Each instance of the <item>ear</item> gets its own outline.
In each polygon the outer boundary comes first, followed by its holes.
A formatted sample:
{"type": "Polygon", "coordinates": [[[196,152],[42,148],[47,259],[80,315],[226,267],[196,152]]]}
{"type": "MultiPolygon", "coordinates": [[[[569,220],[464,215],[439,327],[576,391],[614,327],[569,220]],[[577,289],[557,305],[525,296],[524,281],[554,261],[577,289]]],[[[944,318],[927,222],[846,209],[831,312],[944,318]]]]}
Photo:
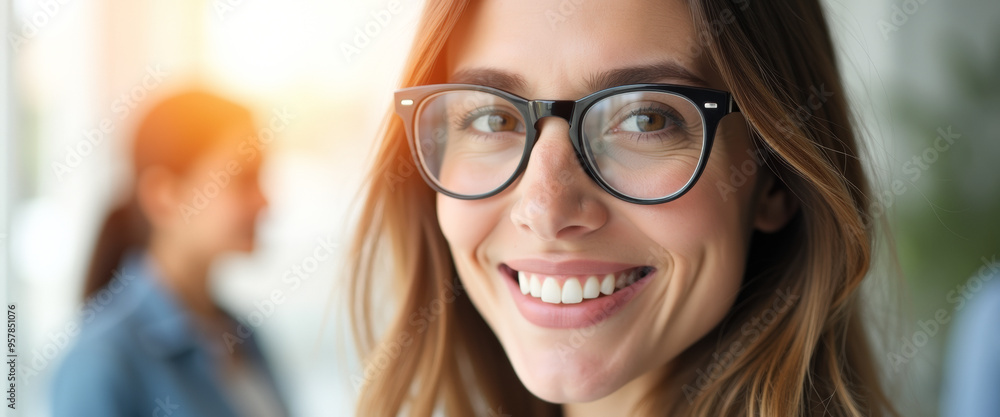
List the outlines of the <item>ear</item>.
{"type": "Polygon", "coordinates": [[[764,168],[758,180],[755,201],[753,222],[754,228],[762,232],[771,233],[779,231],[792,219],[799,209],[799,202],[783,182],[779,180],[770,170],[764,168]]]}
{"type": "Polygon", "coordinates": [[[138,176],[136,186],[136,195],[140,208],[152,227],[161,229],[171,221],[171,217],[176,218],[181,204],[177,190],[177,176],[165,168],[156,166],[144,169],[138,176]]]}

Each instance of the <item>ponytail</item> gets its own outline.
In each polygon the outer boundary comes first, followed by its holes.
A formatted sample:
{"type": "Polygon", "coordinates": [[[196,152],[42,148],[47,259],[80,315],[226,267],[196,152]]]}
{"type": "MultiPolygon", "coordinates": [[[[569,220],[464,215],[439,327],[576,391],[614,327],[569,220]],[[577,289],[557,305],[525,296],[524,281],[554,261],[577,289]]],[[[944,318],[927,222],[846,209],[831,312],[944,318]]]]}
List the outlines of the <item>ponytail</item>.
{"type": "Polygon", "coordinates": [[[120,205],[110,212],[101,226],[87,272],[84,284],[84,300],[88,299],[111,281],[123,259],[125,255],[130,249],[143,247],[147,244],[149,229],[147,222],[139,209],[136,199],[131,197],[126,203],[120,205]]]}

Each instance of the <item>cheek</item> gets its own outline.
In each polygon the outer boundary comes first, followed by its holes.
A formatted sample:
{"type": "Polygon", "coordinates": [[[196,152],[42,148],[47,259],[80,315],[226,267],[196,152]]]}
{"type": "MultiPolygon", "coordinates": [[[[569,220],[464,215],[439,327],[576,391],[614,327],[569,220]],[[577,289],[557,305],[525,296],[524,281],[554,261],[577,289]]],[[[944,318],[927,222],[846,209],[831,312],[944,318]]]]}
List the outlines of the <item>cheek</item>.
{"type": "Polygon", "coordinates": [[[437,195],[437,211],[440,228],[449,246],[452,257],[460,279],[470,299],[491,326],[496,324],[497,314],[502,308],[500,304],[506,299],[502,293],[503,286],[493,279],[495,272],[486,270],[491,264],[487,254],[487,249],[504,241],[504,226],[510,224],[509,213],[503,198],[495,197],[490,199],[474,201],[457,200],[443,195],[437,195]]]}
{"type": "Polygon", "coordinates": [[[758,173],[762,165],[752,150],[745,125],[738,117],[728,117],[720,126],[715,145],[705,169],[695,185],[684,195],[661,209],[656,206],[649,207],[642,213],[645,219],[637,221],[647,224],[668,226],[657,228],[657,241],[663,241],[665,248],[695,256],[700,249],[707,252],[720,252],[719,256],[737,256],[738,258],[725,260],[724,264],[735,264],[741,266],[751,233],[754,214],[754,196],[758,173]]]}
{"type": "Polygon", "coordinates": [[[219,194],[219,196],[213,204],[215,208],[213,216],[219,224],[219,228],[232,229],[236,228],[246,224],[250,217],[246,205],[248,201],[240,190],[231,187],[219,194]]]}
{"type": "Polygon", "coordinates": [[[736,287],[741,279],[750,230],[742,199],[730,198],[725,202],[714,186],[717,176],[710,172],[706,172],[695,187],[679,199],[668,203],[669,207],[638,207],[620,211],[634,229],[636,235],[642,236],[647,243],[638,247],[652,263],[669,268],[670,280],[663,285],[677,286],[673,290],[694,291],[706,286],[719,290],[736,287]]]}
{"type": "MultiPolygon", "coordinates": [[[[650,219],[643,223],[663,226],[649,228],[651,232],[649,236],[657,245],[665,250],[676,264],[678,275],[696,280],[698,285],[714,287],[719,290],[736,287],[741,280],[751,228],[745,211],[748,198],[729,198],[727,202],[714,185],[718,178],[714,173],[706,172],[699,184],[681,198],[671,203],[670,209],[648,214],[650,219]]],[[[716,296],[722,296],[721,290],[716,296]]]]}
{"type": "Polygon", "coordinates": [[[187,198],[184,202],[186,208],[184,212],[179,213],[178,225],[191,244],[207,250],[244,249],[252,242],[256,216],[247,206],[252,204],[240,188],[240,184],[232,183],[216,188],[214,184],[206,187],[204,182],[193,185],[187,188],[200,187],[197,195],[192,191],[187,192],[187,198]]]}
{"type": "Polygon", "coordinates": [[[225,233],[226,240],[235,247],[240,248],[253,241],[258,216],[262,208],[259,197],[252,184],[240,183],[235,183],[227,191],[229,192],[220,195],[218,219],[221,233],[225,233]]]}
{"type": "MultiPolygon", "coordinates": [[[[746,249],[752,229],[752,210],[754,186],[756,182],[756,168],[749,170],[734,181],[731,175],[734,169],[738,171],[742,163],[750,160],[742,147],[734,152],[724,148],[713,151],[710,162],[693,188],[678,199],[660,206],[622,206],[617,212],[653,242],[654,246],[686,259],[698,259],[716,252],[721,256],[742,256],[746,249]]],[[[725,264],[742,264],[742,258],[726,259],[725,264]]]]}
{"type": "Polygon", "coordinates": [[[730,168],[734,161],[742,161],[739,154],[726,151],[712,154],[713,159],[695,186],[682,197],[663,206],[622,206],[617,212],[631,228],[633,236],[642,238],[646,243],[634,248],[645,252],[643,256],[664,269],[664,279],[657,281],[648,289],[649,293],[642,301],[641,310],[648,312],[643,319],[643,329],[653,329],[649,335],[658,347],[647,352],[651,360],[668,361],[706,334],[725,317],[737,295],[743,278],[750,235],[752,231],[751,213],[753,186],[757,177],[751,173],[743,186],[720,190],[719,184],[728,184],[730,168]]]}
{"type": "Polygon", "coordinates": [[[503,206],[491,200],[498,200],[497,198],[475,201],[460,200],[437,194],[437,212],[439,225],[444,236],[448,242],[456,259],[472,257],[478,249],[505,217],[505,211],[503,206]]]}

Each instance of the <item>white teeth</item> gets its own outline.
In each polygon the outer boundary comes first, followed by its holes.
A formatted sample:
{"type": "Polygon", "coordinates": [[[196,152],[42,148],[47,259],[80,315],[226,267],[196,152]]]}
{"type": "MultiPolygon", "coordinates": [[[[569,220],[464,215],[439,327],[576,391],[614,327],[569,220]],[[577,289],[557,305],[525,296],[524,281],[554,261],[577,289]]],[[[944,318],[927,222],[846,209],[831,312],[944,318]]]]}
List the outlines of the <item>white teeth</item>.
{"type": "Polygon", "coordinates": [[[580,303],[583,299],[583,290],[577,278],[569,278],[564,282],[561,294],[561,301],[565,304],[571,304],[580,303]]]}
{"type": "Polygon", "coordinates": [[[530,288],[530,295],[536,298],[540,298],[542,293],[542,287],[540,282],[537,276],[531,275],[529,284],[530,288]]]}
{"type": "Polygon", "coordinates": [[[618,274],[594,275],[585,277],[567,277],[562,282],[554,277],[528,273],[521,271],[517,271],[517,279],[520,291],[525,295],[530,295],[545,302],[555,304],[574,304],[579,303],[586,299],[594,299],[604,295],[612,295],[615,291],[623,288],[634,282],[637,277],[638,271],[633,269],[628,272],[618,274]]]}
{"type": "Polygon", "coordinates": [[[546,277],[541,289],[541,297],[542,301],[555,304],[561,303],[561,291],[559,285],[555,279],[551,277],[546,277]]]}
{"type": "Polygon", "coordinates": [[[607,274],[603,279],[601,283],[601,293],[606,295],[610,295],[614,293],[615,287],[615,278],[614,274],[607,274]]]}
{"type": "Polygon", "coordinates": [[[587,299],[591,299],[596,298],[600,295],[600,285],[598,280],[596,276],[591,276],[587,278],[587,279],[583,289],[583,298],[587,299]]]}

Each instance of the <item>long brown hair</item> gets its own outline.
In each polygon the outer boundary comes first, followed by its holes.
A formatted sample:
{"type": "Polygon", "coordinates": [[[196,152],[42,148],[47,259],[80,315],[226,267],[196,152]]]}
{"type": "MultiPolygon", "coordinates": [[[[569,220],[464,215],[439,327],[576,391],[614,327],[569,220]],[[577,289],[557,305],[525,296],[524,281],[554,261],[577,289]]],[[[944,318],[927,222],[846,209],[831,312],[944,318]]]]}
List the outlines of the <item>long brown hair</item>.
{"type": "MultiPolygon", "coordinates": [[[[225,129],[242,124],[251,125],[253,116],[248,109],[234,102],[205,91],[193,90],[174,95],[155,105],[141,121],[135,134],[132,145],[131,164],[136,177],[149,167],[157,166],[165,168],[176,174],[184,174],[199,156],[221,138],[221,134],[225,129]]],[[[138,206],[133,188],[120,205],[111,210],[100,228],[84,283],[84,297],[88,298],[110,282],[125,253],[132,248],[140,248],[146,246],[149,236],[149,225],[138,206]]]]}
{"type": "MultiPolygon", "coordinates": [[[[896,414],[883,390],[861,318],[858,288],[869,270],[876,233],[866,225],[869,189],[823,10],[817,0],[759,1],[689,0],[700,49],[715,66],[738,103],[766,165],[799,201],[801,209],[787,227],[772,235],[756,233],[751,241],[749,261],[737,302],[719,326],[684,354],[687,371],[714,369],[712,376],[696,383],[698,394],[664,405],[667,382],[644,399],[635,413],[708,416],[787,416],[796,415],[879,416],[896,414]],[[775,321],[748,342],[740,329],[745,319],[770,313],[775,321]],[[741,342],[741,354],[728,357],[726,365],[711,368],[720,351],[741,342]],[[799,109],[819,90],[823,106],[813,106],[804,118],[799,109]],[[781,314],[773,315],[776,293],[793,300],[781,314]]],[[[360,392],[357,415],[394,416],[405,410],[413,416],[428,416],[442,406],[447,415],[561,415],[561,408],[532,396],[518,380],[499,342],[459,286],[451,255],[436,218],[434,191],[425,185],[412,164],[401,122],[389,114],[367,186],[351,256],[349,305],[357,347],[366,357],[363,373],[351,379],[360,392]],[[376,326],[375,307],[384,302],[376,288],[394,288],[396,308],[386,327],[376,326]],[[438,304],[434,320],[414,320],[417,311],[438,304]],[[380,338],[375,328],[385,328],[380,338]]],[[[441,51],[467,5],[465,0],[428,0],[402,79],[402,88],[446,81],[441,51]]]]}

